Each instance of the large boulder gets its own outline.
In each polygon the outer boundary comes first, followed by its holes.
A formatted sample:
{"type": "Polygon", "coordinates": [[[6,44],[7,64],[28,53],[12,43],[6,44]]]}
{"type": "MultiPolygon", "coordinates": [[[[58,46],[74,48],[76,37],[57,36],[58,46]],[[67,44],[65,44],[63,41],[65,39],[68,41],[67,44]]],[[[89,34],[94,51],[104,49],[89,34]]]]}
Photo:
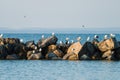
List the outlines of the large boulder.
{"type": "Polygon", "coordinates": [[[19,57],[19,59],[27,59],[26,55],[27,57],[27,51],[25,45],[21,43],[22,44],[15,44],[14,51],[13,53],[17,54],[19,57]]]}
{"type": "Polygon", "coordinates": [[[110,59],[109,60],[113,58],[113,54],[115,56],[116,53],[118,56],[118,51],[116,52],[112,52],[116,50],[118,50],[116,49],[120,47],[119,42],[117,42],[116,38],[111,38],[106,40],[105,40],[99,43],[98,46],[99,49],[102,53],[102,58],[104,59],[108,59],[106,60],[110,59]]]}
{"type": "Polygon", "coordinates": [[[87,41],[83,46],[78,55],[80,60],[84,60],[82,59],[86,60],[91,59],[89,60],[94,59],[100,59],[101,58],[101,54],[99,50],[95,47],[95,45],[90,42],[87,41]]]}
{"type": "Polygon", "coordinates": [[[105,40],[99,43],[98,46],[99,50],[102,52],[106,52],[106,51],[114,49],[114,43],[112,39],[108,39],[106,40],[105,40]]]}
{"type": "Polygon", "coordinates": [[[62,58],[64,55],[62,51],[58,49],[55,50],[50,52],[48,52],[45,57],[45,58],[51,60],[55,60],[62,59],[62,58]]]}
{"type": "Polygon", "coordinates": [[[67,54],[68,49],[71,45],[70,44],[66,44],[62,43],[63,44],[57,44],[57,48],[63,52],[65,56],[66,53],[67,54]]]}
{"type": "Polygon", "coordinates": [[[32,41],[28,41],[25,43],[26,49],[27,51],[34,50],[35,50],[36,46],[37,47],[33,40],[32,41]]]}
{"type": "MultiPolygon", "coordinates": [[[[50,37],[49,37],[43,40],[41,44],[40,43],[39,48],[43,49],[42,50],[42,54],[44,58],[45,58],[45,57],[49,50],[48,51],[48,46],[53,45],[56,45],[58,38],[56,36],[52,36],[50,37]]],[[[52,47],[53,47],[54,46],[52,46],[52,47]]]]}
{"type": "Polygon", "coordinates": [[[52,52],[58,56],[56,57],[63,58],[64,54],[61,50],[57,49],[52,52]]]}
{"type": "Polygon", "coordinates": [[[63,57],[63,59],[74,60],[78,60],[78,54],[80,51],[82,47],[83,46],[79,43],[81,42],[77,42],[73,44],[68,48],[67,54],[63,57]]]}
{"type": "Polygon", "coordinates": [[[33,51],[28,51],[27,55],[27,59],[30,60],[37,60],[41,59],[42,55],[41,52],[36,52],[35,50],[35,54],[33,51]]]}
{"type": "Polygon", "coordinates": [[[56,36],[52,36],[48,38],[47,38],[41,43],[40,48],[48,47],[49,45],[53,45],[57,43],[58,38],[56,36]]]}
{"type": "Polygon", "coordinates": [[[1,45],[0,48],[0,59],[6,59],[6,57],[8,54],[6,50],[6,47],[3,45],[1,45]]]}

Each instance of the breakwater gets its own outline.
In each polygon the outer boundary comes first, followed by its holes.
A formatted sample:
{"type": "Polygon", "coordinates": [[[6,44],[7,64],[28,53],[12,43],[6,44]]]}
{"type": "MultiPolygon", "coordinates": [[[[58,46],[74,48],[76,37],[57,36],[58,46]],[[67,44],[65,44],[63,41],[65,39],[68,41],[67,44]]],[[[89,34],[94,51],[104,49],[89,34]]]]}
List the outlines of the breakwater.
{"type": "Polygon", "coordinates": [[[18,38],[7,38],[1,37],[0,47],[0,59],[18,59],[35,60],[37,59],[42,60],[46,59],[49,60],[119,60],[119,41],[117,41],[115,36],[114,35],[110,35],[110,36],[108,39],[107,36],[104,36],[104,40],[100,41],[98,41],[98,37],[96,34],[91,42],[88,37],[84,44],[81,44],[81,37],[78,37],[76,41],[75,42],[73,41],[70,42],[69,37],[68,39],[67,37],[65,42],[60,41],[59,43],[56,35],[52,34],[52,35],[45,38],[43,34],[41,38],[36,44],[33,39],[33,41],[31,41],[23,42],[23,40],[18,38]]]}

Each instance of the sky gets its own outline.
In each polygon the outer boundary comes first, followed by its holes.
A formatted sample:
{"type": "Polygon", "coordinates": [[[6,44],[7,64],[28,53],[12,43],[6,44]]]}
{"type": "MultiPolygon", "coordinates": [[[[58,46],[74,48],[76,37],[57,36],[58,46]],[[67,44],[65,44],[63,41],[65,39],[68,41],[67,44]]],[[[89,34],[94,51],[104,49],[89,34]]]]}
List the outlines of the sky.
{"type": "Polygon", "coordinates": [[[85,33],[90,32],[120,32],[120,0],[0,0],[0,32],[24,32],[67,32],[85,33]],[[84,25],[84,27],[81,26],[84,25]]]}

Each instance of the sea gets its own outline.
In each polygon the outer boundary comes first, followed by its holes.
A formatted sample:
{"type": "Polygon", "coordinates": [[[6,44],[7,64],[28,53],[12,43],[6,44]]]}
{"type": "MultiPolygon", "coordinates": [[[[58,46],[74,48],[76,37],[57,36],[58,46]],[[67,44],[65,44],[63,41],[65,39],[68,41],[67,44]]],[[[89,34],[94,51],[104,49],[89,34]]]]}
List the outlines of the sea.
{"type": "MultiPolygon", "coordinates": [[[[0,80],[120,80],[120,61],[106,61],[102,60],[92,61],[94,60],[89,61],[79,60],[75,61],[65,60],[0,60],[0,80]]],[[[47,37],[51,36],[51,34],[43,33],[42,34],[36,33],[35,34],[31,33],[4,33],[3,36],[5,38],[16,38],[23,39],[24,43],[25,42],[29,41],[34,40],[36,44],[41,37],[43,35],[44,35],[46,39],[47,37]]],[[[81,41],[80,41],[82,45],[86,42],[87,37],[90,37],[90,41],[92,41],[94,37],[95,34],[62,34],[58,33],[60,34],[54,34],[56,35],[58,39],[58,43],[61,41],[65,42],[66,37],[69,38],[69,41],[73,40],[76,41],[77,37],[81,37],[81,41]]],[[[104,37],[105,34],[97,34],[99,37],[99,41],[102,41],[104,37]]],[[[120,41],[120,34],[115,34],[118,41],[120,41]]],[[[107,34],[108,36],[109,38],[109,34],[107,34]]]]}

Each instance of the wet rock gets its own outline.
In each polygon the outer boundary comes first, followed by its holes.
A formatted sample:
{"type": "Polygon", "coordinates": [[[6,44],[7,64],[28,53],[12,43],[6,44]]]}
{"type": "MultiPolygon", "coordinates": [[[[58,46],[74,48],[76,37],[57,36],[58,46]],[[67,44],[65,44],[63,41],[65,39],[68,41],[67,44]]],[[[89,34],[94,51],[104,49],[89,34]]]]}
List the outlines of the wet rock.
{"type": "Polygon", "coordinates": [[[18,54],[10,54],[12,55],[7,55],[6,59],[9,60],[18,60],[20,58],[16,55],[18,54]]]}
{"type": "Polygon", "coordinates": [[[54,60],[58,59],[57,55],[52,52],[50,52],[46,54],[46,59],[51,60],[53,60],[56,59],[54,60]]]}

